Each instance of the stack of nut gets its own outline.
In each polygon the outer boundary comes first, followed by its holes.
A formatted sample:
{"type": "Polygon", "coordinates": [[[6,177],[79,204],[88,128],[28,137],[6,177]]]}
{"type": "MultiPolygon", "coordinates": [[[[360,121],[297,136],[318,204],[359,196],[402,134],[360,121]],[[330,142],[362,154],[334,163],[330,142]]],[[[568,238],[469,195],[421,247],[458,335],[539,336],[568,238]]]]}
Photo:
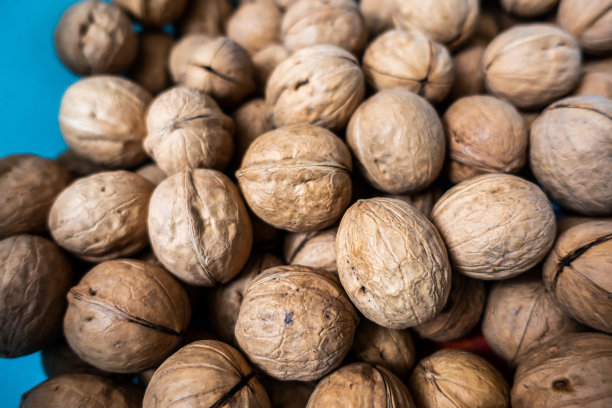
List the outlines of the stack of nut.
{"type": "Polygon", "coordinates": [[[227,0],[81,0],[64,12],[54,34],[56,53],[68,69],[84,77],[65,90],[59,110],[59,127],[69,150],[53,161],[28,154],[0,158],[0,356],[11,358],[42,350],[43,365],[50,378],[23,395],[21,407],[508,407],[612,407],[612,27],[612,0],[412,0],[246,0],[233,5],[227,0]]]}

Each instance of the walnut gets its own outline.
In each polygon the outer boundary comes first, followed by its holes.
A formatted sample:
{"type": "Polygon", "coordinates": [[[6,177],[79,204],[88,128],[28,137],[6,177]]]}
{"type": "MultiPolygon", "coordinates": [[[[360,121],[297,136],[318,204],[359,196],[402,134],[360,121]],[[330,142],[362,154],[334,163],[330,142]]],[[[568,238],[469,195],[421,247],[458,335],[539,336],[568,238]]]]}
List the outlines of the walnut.
{"type": "Polygon", "coordinates": [[[233,10],[232,3],[228,0],[189,0],[186,10],[176,26],[181,35],[185,35],[195,33],[202,33],[211,36],[216,36],[223,35],[226,24],[231,15],[233,10]]]}
{"type": "Polygon", "coordinates": [[[68,149],[57,156],[56,160],[62,167],[68,171],[73,178],[88,176],[95,173],[109,170],[107,167],[93,162],[79,155],[72,150],[68,149]]]}
{"type": "Polygon", "coordinates": [[[360,11],[364,18],[367,30],[370,37],[374,37],[377,36],[383,32],[393,28],[394,0],[360,0],[359,5],[360,11]]]}
{"type": "Polygon", "coordinates": [[[475,95],[484,93],[485,89],[484,84],[484,73],[481,67],[481,60],[485,50],[485,45],[481,44],[474,44],[463,49],[452,56],[452,60],[454,75],[454,80],[449,95],[450,100],[455,100],[465,96],[475,95]]]}
{"type": "Polygon", "coordinates": [[[383,34],[370,43],[364,54],[363,63],[363,71],[368,84],[378,91],[395,88],[402,88],[424,97],[431,102],[441,102],[450,90],[454,80],[453,63],[450,54],[444,46],[434,42],[422,33],[417,31],[410,32],[398,30],[393,30],[383,34]]]}
{"type": "Polygon", "coordinates": [[[193,34],[187,34],[179,40],[175,42],[170,51],[168,59],[168,67],[171,77],[174,82],[178,82],[180,77],[184,75],[187,68],[189,59],[195,50],[200,46],[212,41],[213,37],[206,34],[195,33],[193,34]]]}
{"type": "Polygon", "coordinates": [[[578,86],[574,91],[574,95],[597,95],[612,99],[612,58],[609,58],[598,61],[593,61],[585,63],[582,68],[582,75],[578,86]]]}
{"type": "Polygon", "coordinates": [[[411,194],[390,195],[390,194],[384,196],[384,197],[401,200],[413,206],[429,219],[431,215],[431,212],[436,202],[441,196],[443,192],[438,186],[433,185],[420,192],[411,194]]]}
{"type": "Polygon", "coordinates": [[[272,130],[273,126],[271,122],[271,113],[269,108],[264,99],[258,98],[250,101],[244,104],[233,113],[233,118],[236,130],[235,134],[236,150],[235,156],[238,160],[242,158],[250,145],[256,138],[272,130]]]}
{"type": "Polygon", "coordinates": [[[266,89],[266,101],[272,109],[272,119],[276,127],[299,123],[308,123],[332,129],[339,129],[343,127],[362,100],[365,93],[364,79],[357,59],[345,50],[331,45],[317,45],[300,50],[278,65],[269,78],[266,89]]]}
{"type": "Polygon", "coordinates": [[[446,244],[453,269],[472,278],[491,280],[510,278],[530,269],[544,258],[554,242],[555,232],[555,219],[552,207],[545,194],[534,184],[516,176],[504,174],[486,174],[462,182],[445,193],[436,204],[432,212],[432,219],[446,244]]]}
{"type": "Polygon", "coordinates": [[[151,182],[155,187],[162,182],[166,177],[165,173],[155,164],[148,164],[136,169],[135,173],[146,179],[151,182]]]}
{"type": "Polygon", "coordinates": [[[445,140],[442,124],[435,110],[426,100],[411,92],[401,89],[395,89],[377,93],[362,104],[351,117],[346,134],[347,142],[356,158],[362,174],[377,189],[390,193],[412,192],[422,190],[434,181],[442,168],[445,152],[445,140]]]}
{"type": "Polygon", "coordinates": [[[612,10],[610,0],[593,0],[585,2],[578,0],[560,0],[557,15],[557,21],[559,25],[577,38],[583,50],[587,53],[604,55],[609,54],[612,50],[612,10]]]}
{"type": "Polygon", "coordinates": [[[337,227],[333,227],[325,230],[299,233],[290,233],[285,236],[284,245],[284,256],[287,264],[308,266],[316,268],[321,268],[331,272],[337,273],[335,244],[337,227]]]}
{"type": "Polygon", "coordinates": [[[265,90],[269,77],[279,64],[288,58],[291,54],[289,50],[280,44],[271,44],[253,55],[253,61],[256,79],[259,87],[265,90]]]}
{"type": "Polygon", "coordinates": [[[123,8],[138,20],[146,25],[164,25],[176,21],[182,14],[187,4],[187,0],[113,0],[113,2],[123,8]]]}
{"type": "Polygon", "coordinates": [[[129,73],[129,77],[152,94],[156,94],[167,88],[170,82],[170,78],[166,66],[170,51],[174,43],[174,39],[169,35],[162,32],[144,32],[139,35],[139,46],[136,61],[129,73]]]}
{"type": "Polygon", "coordinates": [[[113,168],[127,168],[141,163],[146,157],[141,143],[146,133],[144,119],[145,111],[151,99],[151,95],[143,88],[129,80],[110,76],[94,76],[77,81],[66,90],[62,98],[59,115],[60,130],[67,145],[77,154],[94,163],[113,168]]]}
{"type": "Polygon", "coordinates": [[[339,366],[351,346],[355,329],[359,319],[351,303],[344,293],[335,275],[322,269],[299,266],[280,266],[267,270],[258,276],[249,286],[245,294],[236,324],[235,335],[239,345],[253,363],[272,377],[285,381],[290,380],[308,381],[320,378],[339,366]]]}
{"type": "Polygon", "coordinates": [[[355,306],[370,320],[384,327],[401,329],[420,324],[434,317],[444,306],[450,290],[450,267],[443,241],[433,225],[418,210],[402,201],[388,198],[374,198],[358,201],[346,211],[339,226],[336,241],[338,271],[341,282],[355,306]]]}
{"type": "Polygon", "coordinates": [[[80,257],[91,262],[98,262],[136,253],[148,244],[146,225],[147,209],[154,185],[144,178],[133,173],[125,171],[114,171],[98,173],[76,181],[58,195],[49,213],[49,229],[55,241],[62,247],[80,257]]]}
{"type": "Polygon", "coordinates": [[[65,374],[89,374],[101,376],[110,376],[111,374],[98,369],[82,360],[69,346],[63,337],[41,350],[42,367],[45,373],[49,377],[53,377],[65,374]]]}
{"type": "Polygon", "coordinates": [[[584,215],[600,216],[612,214],[612,138],[612,100],[602,97],[584,95],[586,96],[571,97],[560,100],[547,107],[531,126],[530,139],[530,164],[535,177],[545,190],[563,207],[584,215]]]}
{"type": "Polygon", "coordinates": [[[79,283],[71,289],[67,296],[69,304],[64,320],[64,334],[70,346],[83,360],[104,371],[123,373],[136,373],[154,366],[164,360],[178,345],[190,322],[190,306],[186,292],[171,276],[161,268],[149,263],[135,260],[114,260],[101,263],[85,274],[79,283]]]}
{"type": "Polygon", "coordinates": [[[280,31],[281,21],[283,14],[275,4],[264,2],[242,4],[229,19],[227,23],[227,36],[242,46],[248,52],[253,55],[267,46],[276,43],[280,42],[280,31]]]}
{"type": "Polygon", "coordinates": [[[252,230],[251,223],[237,188],[226,176],[215,170],[196,169],[183,171],[167,178],[156,188],[150,201],[148,227],[151,244],[156,255],[168,270],[180,279],[192,285],[209,286],[227,282],[236,276],[247,260],[252,246],[252,230]]]}

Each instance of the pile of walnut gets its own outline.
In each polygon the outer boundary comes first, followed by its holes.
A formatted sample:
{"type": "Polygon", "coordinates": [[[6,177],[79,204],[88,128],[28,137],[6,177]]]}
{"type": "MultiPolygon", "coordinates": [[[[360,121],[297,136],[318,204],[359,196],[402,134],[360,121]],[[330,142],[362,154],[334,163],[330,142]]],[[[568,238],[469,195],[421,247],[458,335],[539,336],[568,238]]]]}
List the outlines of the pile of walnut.
{"type": "Polygon", "coordinates": [[[20,154],[0,159],[0,357],[19,357],[42,349],[43,366],[50,378],[22,396],[22,407],[192,407],[508,407],[612,407],[612,99],[612,0],[422,0],[245,0],[234,9],[228,0],[85,0],[66,10],[54,31],[57,54],[68,69],[84,77],[65,90],[59,111],[59,126],[69,150],[55,160],[20,154]]]}

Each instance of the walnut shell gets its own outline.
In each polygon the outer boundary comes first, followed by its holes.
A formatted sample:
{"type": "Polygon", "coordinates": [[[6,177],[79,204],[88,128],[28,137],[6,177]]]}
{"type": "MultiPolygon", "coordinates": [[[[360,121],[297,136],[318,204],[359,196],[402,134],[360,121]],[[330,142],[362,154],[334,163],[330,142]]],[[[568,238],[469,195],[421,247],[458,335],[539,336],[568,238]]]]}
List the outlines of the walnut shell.
{"type": "Polygon", "coordinates": [[[582,76],[577,88],[575,89],[574,94],[577,95],[597,95],[612,99],[612,58],[610,58],[597,61],[593,61],[585,63],[582,68],[582,76]]]}
{"type": "Polygon", "coordinates": [[[274,129],[270,117],[271,113],[269,108],[264,99],[258,98],[250,101],[244,104],[233,113],[233,117],[235,128],[235,138],[236,148],[235,156],[238,160],[242,158],[250,145],[256,138],[274,129]]]}
{"type": "Polygon", "coordinates": [[[233,10],[232,3],[228,0],[189,0],[187,7],[182,17],[175,26],[181,35],[196,33],[202,33],[211,36],[224,35],[226,24],[231,15],[233,10]]]}
{"type": "Polygon", "coordinates": [[[101,263],[84,275],[80,282],[69,291],[68,296],[69,305],[64,320],[64,334],[70,346],[81,359],[104,371],[123,373],[136,373],[152,367],[164,360],[178,345],[190,322],[190,306],[186,292],[171,276],[161,268],[146,262],[134,260],[115,260],[101,263]]]}
{"type": "Polygon", "coordinates": [[[12,155],[0,158],[0,237],[30,232],[42,232],[46,230],[47,217],[52,204],[56,197],[66,186],[71,178],[69,174],[58,162],[33,155],[24,154],[22,155],[12,155]]]}
{"type": "Polygon", "coordinates": [[[152,94],[156,94],[167,88],[170,83],[170,78],[167,69],[167,62],[169,55],[174,43],[173,37],[162,32],[144,32],[139,35],[139,46],[135,64],[130,71],[129,77],[152,94]]]}
{"type": "Polygon", "coordinates": [[[333,274],[324,270],[301,266],[280,266],[266,270],[249,285],[244,297],[236,324],[235,335],[239,345],[253,363],[272,377],[285,381],[290,380],[308,381],[320,378],[339,366],[351,346],[355,329],[359,319],[352,305],[333,274]]]}
{"type": "Polygon", "coordinates": [[[450,90],[454,80],[453,65],[451,56],[445,47],[433,41],[421,32],[415,31],[410,32],[398,30],[392,30],[381,35],[371,42],[365,52],[363,60],[363,70],[367,83],[377,91],[395,88],[402,88],[424,97],[431,102],[439,102],[443,100],[450,90]]]}
{"type": "Polygon", "coordinates": [[[323,229],[337,221],[349,203],[351,194],[350,172],[352,168],[350,152],[341,140],[331,132],[317,126],[304,124],[283,127],[260,136],[249,147],[243,159],[241,168],[235,173],[246,201],[253,212],[264,221],[272,226],[290,231],[301,232],[323,229]]]}
{"type": "Polygon", "coordinates": [[[437,201],[441,196],[443,192],[437,185],[433,185],[420,192],[411,194],[389,195],[383,196],[387,198],[397,199],[413,206],[429,219],[430,219],[432,209],[437,201]]]}
{"type": "Polygon", "coordinates": [[[67,145],[79,155],[92,162],[114,168],[124,168],[134,166],[142,162],[146,157],[141,143],[146,133],[144,119],[145,111],[151,99],[151,95],[146,90],[135,83],[118,77],[106,76],[92,76],[78,81],[70,86],[65,92],[62,98],[59,115],[60,130],[67,145]]]}
{"type": "Polygon", "coordinates": [[[578,0],[560,0],[557,15],[557,23],[564,29],[576,37],[584,51],[591,54],[609,54],[612,50],[612,2],[609,0],[593,0],[586,2],[578,0]]]}
{"type": "Polygon", "coordinates": [[[552,104],[535,120],[531,127],[530,138],[530,164],[535,177],[542,186],[561,206],[584,215],[599,216],[612,214],[612,138],[612,100],[602,97],[586,95],[566,98],[552,104]]]}
{"type": "Polygon", "coordinates": [[[300,233],[290,233],[285,236],[284,245],[284,256],[287,264],[308,266],[316,268],[321,268],[337,274],[335,243],[337,231],[337,227],[333,227],[325,230],[300,233]]]}
{"type": "Polygon", "coordinates": [[[478,323],[485,305],[486,295],[484,282],[468,278],[460,274],[456,273],[452,275],[450,292],[449,297],[443,309],[433,319],[412,328],[417,332],[420,337],[432,340],[438,342],[445,342],[457,340],[471,332],[478,323]]]}
{"type": "Polygon", "coordinates": [[[495,37],[487,47],[482,58],[482,65],[485,75],[486,87],[495,95],[510,102],[520,108],[538,108],[558,99],[572,90],[580,77],[581,56],[577,41],[569,34],[556,26],[548,24],[526,24],[513,27],[495,37]]]}
{"type": "Polygon", "coordinates": [[[432,220],[446,243],[452,266],[454,270],[476,279],[495,280],[510,278],[530,269],[544,258],[554,242],[555,234],[555,218],[551,204],[543,192],[534,184],[516,176],[504,174],[486,174],[462,182],[445,193],[436,204],[432,212],[432,220]]]}
{"type": "Polygon", "coordinates": [[[579,333],[575,334],[566,334],[530,352],[518,367],[511,392],[512,407],[523,408],[542,406],[560,407],[564,406],[589,407],[608,407],[612,405],[612,394],[609,387],[612,382],[612,336],[599,333],[579,333]]]}
{"type": "Polygon", "coordinates": [[[411,408],[416,407],[407,388],[397,376],[382,367],[364,363],[355,363],[343,367],[323,379],[314,390],[308,402],[307,408],[326,407],[345,407],[350,408],[373,407],[402,408],[411,408]]]}
{"type": "Polygon", "coordinates": [[[65,374],[89,374],[101,376],[109,376],[111,374],[98,369],[82,360],[69,346],[63,337],[62,338],[41,350],[41,355],[42,367],[46,375],[50,378],[65,374]]]}
{"type": "Polygon", "coordinates": [[[442,118],[448,143],[448,177],[455,184],[480,174],[489,173],[516,173],[525,165],[527,158],[527,149],[528,139],[527,128],[521,115],[511,104],[491,96],[485,95],[476,95],[462,98],[454,102],[447,110],[442,118]]]}
{"type": "Polygon", "coordinates": [[[418,210],[402,201],[386,198],[374,198],[358,201],[346,211],[339,226],[336,241],[338,271],[343,287],[357,308],[370,320],[384,327],[401,329],[420,324],[434,317],[444,306],[450,290],[450,267],[443,241],[433,225],[418,210]]]}
{"type": "Polygon", "coordinates": [[[175,42],[170,51],[168,59],[168,67],[171,77],[174,82],[178,82],[180,77],[184,75],[188,65],[189,60],[195,49],[211,41],[214,38],[206,34],[196,33],[192,34],[187,34],[179,40],[175,42]]]}
{"type": "Polygon", "coordinates": [[[280,44],[271,44],[252,56],[253,60],[255,75],[258,85],[261,89],[265,90],[269,77],[279,64],[288,58],[291,54],[289,50],[280,44]]]}
{"type": "Polygon", "coordinates": [[[612,333],[612,305],[610,301],[612,294],[612,277],[610,273],[612,262],[612,219],[591,219],[576,223],[560,234],[543,267],[543,277],[546,287],[553,295],[561,307],[574,318],[582,323],[601,331],[612,333]]]}
{"type": "Polygon", "coordinates": [[[182,348],[170,357],[157,369],[148,386],[144,397],[143,408],[151,408],[177,406],[187,404],[200,407],[212,407],[233,406],[257,408],[270,408],[270,403],[266,392],[257,379],[249,364],[239,351],[224,343],[213,340],[202,340],[190,344],[182,348]]]}
{"type": "Polygon", "coordinates": [[[452,60],[454,75],[454,80],[449,94],[451,100],[455,100],[465,96],[475,95],[484,93],[485,89],[484,82],[484,73],[481,67],[481,60],[485,50],[485,45],[479,44],[474,44],[463,49],[452,56],[452,60]]]}
{"type": "Polygon", "coordinates": [[[192,285],[205,286],[212,286],[218,283],[224,283],[236,276],[247,260],[252,246],[252,229],[250,220],[237,188],[226,176],[215,170],[196,169],[184,171],[167,178],[155,190],[150,201],[148,225],[150,239],[155,254],[168,270],[180,279],[192,285]]]}
{"type": "Polygon", "coordinates": [[[435,110],[426,100],[411,92],[401,89],[394,89],[380,92],[368,99],[355,111],[349,123],[346,134],[347,143],[354,154],[362,174],[377,189],[390,193],[398,193],[422,190],[434,181],[442,168],[445,152],[445,140],[442,124],[435,110]]]}
{"type": "Polygon", "coordinates": [[[466,351],[454,349],[442,349],[420,361],[413,372],[409,382],[409,388],[418,406],[424,408],[434,407],[439,408],[471,407],[492,408],[507,408],[509,404],[509,398],[508,385],[502,376],[493,366],[480,356],[466,351]]]}
{"type": "Polygon", "coordinates": [[[392,29],[393,27],[394,0],[360,0],[359,5],[360,11],[363,16],[369,36],[374,37],[385,31],[392,29]]]}
{"type": "Polygon", "coordinates": [[[317,45],[300,50],[279,64],[268,79],[266,90],[266,101],[272,110],[272,119],[276,127],[300,123],[308,123],[332,129],[339,129],[343,127],[362,100],[365,93],[365,82],[357,59],[348,52],[333,45],[317,45]]]}
{"type": "Polygon", "coordinates": [[[52,242],[44,238],[30,235],[17,235],[0,241],[0,357],[17,357],[29,354],[39,350],[53,342],[61,330],[61,319],[66,306],[64,297],[72,282],[72,271],[69,263],[59,248],[52,242]]]}
{"type": "Polygon", "coordinates": [[[535,17],[548,12],[556,6],[559,0],[501,0],[501,7],[507,12],[524,18],[535,17]]]}
{"type": "Polygon", "coordinates": [[[125,72],[131,65],[135,59],[138,47],[138,38],[127,15],[119,7],[96,0],[78,1],[63,13],[56,27],[54,34],[55,49],[59,58],[65,66],[77,75],[110,74],[119,74],[125,72]]]}
{"type": "Polygon", "coordinates": [[[151,182],[155,187],[162,182],[166,177],[165,173],[155,164],[148,164],[136,169],[135,173],[146,179],[151,182]]]}
{"type": "Polygon", "coordinates": [[[176,21],[182,14],[186,6],[188,0],[113,0],[113,2],[123,8],[139,21],[148,25],[164,25],[176,21]]]}
{"type": "Polygon", "coordinates": [[[267,46],[280,41],[280,32],[281,20],[283,15],[280,9],[274,3],[261,2],[248,3],[241,6],[232,14],[227,23],[227,36],[242,46],[248,52],[253,55],[267,46]]]}
{"type": "Polygon", "coordinates": [[[155,161],[160,168],[169,176],[190,168],[211,168],[222,171],[230,161],[233,151],[233,122],[229,117],[225,116],[215,101],[205,93],[197,89],[181,86],[166,91],[158,96],[151,104],[148,110],[146,119],[147,135],[144,141],[144,149],[155,161]]]}
{"type": "Polygon", "coordinates": [[[133,254],[146,246],[148,242],[146,224],[148,206],[154,185],[141,176],[125,171],[114,171],[98,173],[77,180],[59,194],[49,212],[49,229],[55,241],[65,249],[90,262],[98,262],[133,254]]]}

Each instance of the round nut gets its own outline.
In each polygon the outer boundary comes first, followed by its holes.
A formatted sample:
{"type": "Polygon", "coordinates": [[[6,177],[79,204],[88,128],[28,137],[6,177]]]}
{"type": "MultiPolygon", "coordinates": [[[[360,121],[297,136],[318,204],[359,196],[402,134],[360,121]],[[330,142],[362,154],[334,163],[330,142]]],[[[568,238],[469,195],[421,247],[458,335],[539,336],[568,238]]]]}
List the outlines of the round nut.
{"type": "Polygon", "coordinates": [[[576,95],[597,95],[612,99],[612,58],[609,58],[598,61],[594,61],[585,63],[582,68],[582,76],[579,84],[573,93],[576,95]]]}
{"type": "Polygon", "coordinates": [[[586,53],[595,54],[609,54],[612,49],[612,2],[609,0],[593,0],[586,2],[578,0],[560,0],[557,15],[557,21],[559,25],[577,38],[582,48],[586,53]]]}
{"type": "Polygon", "coordinates": [[[270,114],[270,110],[264,99],[258,98],[250,101],[244,104],[232,114],[236,131],[235,132],[236,151],[235,155],[238,160],[242,158],[250,145],[256,138],[274,129],[271,122],[270,114]]]}
{"type": "Polygon", "coordinates": [[[143,166],[142,166],[135,171],[135,173],[146,179],[151,182],[155,187],[162,182],[166,177],[165,173],[155,164],[148,164],[143,166]]]}
{"type": "Polygon", "coordinates": [[[279,64],[285,60],[290,56],[290,51],[280,44],[272,44],[253,55],[253,61],[256,79],[259,87],[265,90],[269,77],[279,64]]]}
{"type": "Polygon", "coordinates": [[[138,52],[135,63],[129,73],[129,77],[152,94],[156,94],[167,88],[170,82],[170,78],[167,69],[167,62],[170,52],[174,43],[174,39],[169,35],[161,32],[144,32],[139,35],[139,45],[138,52]]]}
{"type": "Polygon", "coordinates": [[[232,14],[227,23],[227,36],[231,39],[239,44],[248,52],[253,55],[267,46],[280,41],[280,32],[281,20],[283,15],[280,9],[274,3],[260,2],[249,3],[243,4],[232,14]]]}
{"type": "Polygon", "coordinates": [[[452,60],[454,75],[454,79],[449,96],[449,100],[455,100],[467,96],[481,94],[485,92],[484,79],[484,73],[481,67],[481,63],[482,57],[485,51],[485,45],[479,44],[474,44],[463,49],[452,56],[452,60]]]}
{"type": "Polygon", "coordinates": [[[335,245],[337,227],[333,227],[325,230],[300,233],[292,233],[286,234],[284,242],[284,256],[287,264],[296,265],[301,265],[324,269],[330,272],[337,273],[335,245]]]}
{"type": "Polygon", "coordinates": [[[429,219],[430,219],[431,212],[435,204],[442,194],[442,190],[438,186],[434,185],[418,193],[412,194],[390,195],[385,195],[385,197],[400,200],[413,206],[429,219]]]}
{"type": "Polygon", "coordinates": [[[184,75],[187,68],[188,62],[195,49],[196,49],[201,45],[205,44],[214,38],[206,34],[195,33],[193,34],[187,34],[174,43],[170,51],[168,59],[168,67],[171,77],[174,82],[178,82],[180,78],[184,75]]]}
{"type": "Polygon", "coordinates": [[[183,12],[188,0],[113,0],[113,2],[123,8],[141,22],[150,25],[164,25],[173,22],[179,18],[183,12]]]}

